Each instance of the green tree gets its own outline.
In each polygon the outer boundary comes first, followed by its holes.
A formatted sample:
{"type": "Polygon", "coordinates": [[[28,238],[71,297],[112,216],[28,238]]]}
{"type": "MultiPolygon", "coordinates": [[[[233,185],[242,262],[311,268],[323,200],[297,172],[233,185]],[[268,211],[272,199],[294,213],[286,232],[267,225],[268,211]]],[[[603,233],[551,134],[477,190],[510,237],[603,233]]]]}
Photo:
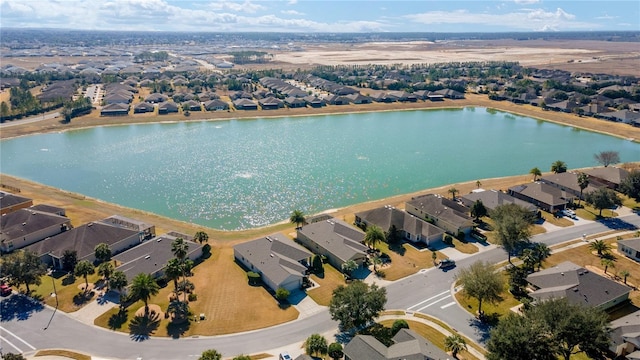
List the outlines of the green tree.
{"type": "Polygon", "coordinates": [[[453,187],[452,187],[448,189],[448,194],[449,192],[452,196],[452,200],[455,200],[456,198],[456,194],[460,192],[459,191],[457,188],[453,187]]]}
{"type": "Polygon", "coordinates": [[[467,346],[466,342],[464,338],[458,334],[453,334],[446,337],[444,341],[445,350],[452,352],[452,356],[457,359],[457,354],[463,350],[467,350],[467,346]]]}
{"type": "Polygon", "coordinates": [[[640,201],[640,170],[632,170],[629,174],[621,183],[619,189],[620,192],[636,200],[636,201],[640,201]]]}
{"type": "Polygon", "coordinates": [[[395,224],[392,224],[389,228],[386,234],[386,241],[390,244],[395,244],[399,243],[402,239],[402,237],[401,233],[398,229],[395,224]]]}
{"type": "Polygon", "coordinates": [[[562,298],[544,301],[533,307],[524,314],[529,321],[540,321],[548,330],[544,332],[549,335],[555,345],[550,349],[557,349],[556,355],[569,360],[571,355],[583,352],[591,358],[601,358],[608,349],[610,340],[609,338],[608,317],[605,312],[597,308],[583,306],[579,304],[573,304],[562,298]]]}
{"type": "Polygon", "coordinates": [[[201,244],[204,243],[208,243],[209,237],[207,233],[203,231],[197,231],[194,237],[195,241],[196,241],[201,244]]]}
{"type": "Polygon", "coordinates": [[[402,319],[398,319],[393,322],[391,329],[391,335],[392,337],[396,335],[401,329],[409,329],[409,326],[406,320],[402,319]]]}
{"type": "Polygon", "coordinates": [[[351,329],[366,325],[372,321],[384,310],[384,306],[387,300],[385,288],[380,288],[375,284],[369,285],[360,281],[354,281],[346,286],[340,285],[333,291],[333,295],[329,305],[329,311],[333,320],[339,321],[341,330],[351,329]]]}
{"type": "MultiPolygon", "coordinates": [[[[171,250],[175,258],[179,260],[182,270],[183,281],[186,281],[186,273],[185,260],[187,257],[189,247],[187,243],[181,238],[177,238],[172,242],[171,246],[171,250]]],[[[187,294],[185,290],[184,295],[184,302],[188,301],[187,300],[187,294]]]]}
{"type": "Polygon", "coordinates": [[[328,349],[327,340],[321,335],[316,333],[311,335],[306,339],[304,343],[305,351],[308,355],[323,355],[327,354],[328,349]]]}
{"type": "Polygon", "coordinates": [[[122,288],[123,290],[128,284],[128,282],[126,276],[123,271],[117,270],[115,271],[114,271],[110,278],[109,285],[111,289],[115,289],[119,292],[122,292],[122,288]]]}
{"type": "Polygon", "coordinates": [[[592,251],[596,251],[598,256],[601,257],[610,250],[611,247],[603,240],[595,240],[589,244],[589,247],[592,251]]]}
{"type": "Polygon", "coordinates": [[[567,167],[566,163],[560,160],[556,160],[558,161],[553,162],[551,166],[551,172],[556,173],[563,173],[567,171],[567,167]]]}
{"type": "Polygon", "coordinates": [[[488,212],[487,208],[484,206],[481,200],[478,200],[472,205],[471,210],[471,215],[476,219],[474,220],[478,221],[480,217],[486,216],[488,212]]]}
{"type": "Polygon", "coordinates": [[[295,209],[292,213],[289,219],[291,223],[295,224],[296,228],[300,228],[302,224],[304,224],[306,220],[304,214],[301,210],[295,209]]]}
{"type": "Polygon", "coordinates": [[[319,255],[317,254],[313,256],[312,261],[312,266],[314,273],[318,274],[322,274],[324,273],[324,269],[322,259],[323,258],[319,255]]]}
{"type": "MultiPolygon", "coordinates": [[[[5,360],[26,360],[26,359],[22,354],[6,353],[2,355],[2,359],[5,360]]],[[[4,105],[4,102],[3,103],[4,105]]]]}
{"type": "Polygon", "coordinates": [[[476,184],[477,189],[478,189],[480,188],[482,184],[480,180],[478,180],[477,179],[476,184]]]}
{"type": "Polygon", "coordinates": [[[523,263],[524,268],[529,272],[533,272],[536,262],[537,264],[537,259],[533,250],[531,249],[524,249],[519,256],[523,263]]]}
{"type": "Polygon", "coordinates": [[[365,235],[364,240],[363,240],[366,245],[375,250],[377,243],[385,240],[385,235],[382,229],[376,225],[368,226],[365,235]]]}
{"type": "Polygon", "coordinates": [[[528,274],[527,270],[523,267],[517,266],[510,266],[506,269],[509,276],[509,290],[514,296],[519,297],[525,294],[525,289],[528,283],[526,279],[528,274]]]}
{"type": "Polygon", "coordinates": [[[630,274],[630,272],[628,270],[624,269],[620,271],[619,275],[623,277],[624,278],[624,282],[625,284],[627,283],[627,279],[630,274]]]}
{"type": "Polygon", "coordinates": [[[615,164],[620,162],[619,152],[615,151],[603,151],[598,153],[594,154],[594,158],[597,162],[605,167],[606,167],[611,164],[615,164]]]}
{"type": "Polygon", "coordinates": [[[615,191],[605,187],[601,187],[596,190],[588,193],[585,198],[586,202],[591,205],[600,211],[598,216],[602,217],[602,210],[616,206],[622,205],[622,201],[618,196],[615,191]]]}
{"type": "Polygon", "coordinates": [[[98,274],[104,278],[107,283],[107,288],[111,287],[110,286],[110,279],[114,272],[114,265],[110,262],[104,262],[99,265],[97,269],[98,270],[98,274]]]}
{"type": "Polygon", "coordinates": [[[41,282],[41,277],[46,274],[46,267],[41,261],[37,254],[28,250],[19,250],[8,255],[3,255],[0,259],[0,267],[2,270],[3,276],[7,277],[10,285],[19,286],[21,283],[25,285],[27,294],[31,294],[30,285],[39,285],[41,282]]]}
{"type": "Polygon", "coordinates": [[[529,172],[529,174],[533,175],[533,181],[536,181],[538,177],[542,176],[542,173],[540,169],[536,167],[533,167],[529,172]]]}
{"type": "Polygon", "coordinates": [[[494,231],[498,244],[504,248],[508,255],[508,260],[511,264],[511,257],[512,253],[524,245],[528,243],[531,235],[530,230],[533,221],[533,217],[530,211],[523,207],[513,203],[496,206],[490,213],[490,217],[494,220],[494,231]]]}
{"type": "Polygon", "coordinates": [[[589,184],[589,179],[588,175],[582,172],[580,172],[577,177],[578,185],[580,189],[580,194],[578,204],[579,205],[582,198],[583,192],[588,186],[589,184]]]}
{"type": "Polygon", "coordinates": [[[66,271],[73,271],[78,261],[77,256],[77,251],[75,250],[68,249],[63,252],[62,261],[62,268],[66,271]]]}
{"type": "Polygon", "coordinates": [[[604,266],[604,273],[607,274],[607,271],[609,267],[610,267],[614,268],[615,266],[614,261],[608,258],[602,258],[601,261],[601,265],[604,266]]]}
{"type": "Polygon", "coordinates": [[[158,293],[160,289],[156,281],[150,274],[141,273],[132,278],[132,283],[130,288],[130,292],[132,297],[137,298],[143,301],[145,305],[145,314],[148,314],[149,310],[148,306],[148,302],[150,298],[158,293]]]}
{"type": "Polygon", "coordinates": [[[176,323],[180,323],[188,319],[189,314],[190,310],[187,302],[183,302],[176,300],[170,302],[167,309],[167,313],[172,316],[172,321],[176,323]]]}
{"type": "Polygon", "coordinates": [[[342,268],[343,273],[350,277],[352,274],[352,272],[358,268],[358,264],[353,260],[348,260],[341,265],[341,270],[342,268]]]}
{"type": "Polygon", "coordinates": [[[164,275],[168,281],[173,281],[174,285],[174,293],[178,296],[178,279],[182,276],[183,272],[183,267],[179,259],[173,258],[168,261],[164,269],[164,275]]]}
{"type": "Polygon", "coordinates": [[[221,360],[222,358],[222,354],[217,351],[218,350],[212,349],[208,349],[203,352],[199,358],[199,360],[221,360]]]}
{"type": "Polygon", "coordinates": [[[279,301],[284,301],[288,298],[290,294],[289,290],[286,289],[282,287],[280,287],[276,290],[275,295],[276,299],[279,301]]]}
{"type": "Polygon", "coordinates": [[[500,300],[500,295],[503,290],[504,285],[501,275],[494,270],[493,265],[480,261],[478,261],[463,269],[459,272],[456,278],[459,283],[463,288],[465,296],[476,298],[478,301],[478,312],[482,317],[482,303],[485,301],[492,303],[500,300]]]}
{"type": "Polygon", "coordinates": [[[545,244],[539,242],[534,244],[533,251],[535,257],[538,270],[539,271],[543,262],[550,256],[551,256],[551,251],[549,247],[545,244]]]}
{"type": "Polygon", "coordinates": [[[437,258],[437,253],[435,251],[431,250],[431,256],[434,266],[438,265],[437,264],[436,262],[437,258]]]}
{"type": "Polygon", "coordinates": [[[232,360],[252,360],[252,358],[250,356],[246,355],[237,355],[239,356],[235,356],[232,360]]]}
{"type": "Polygon", "coordinates": [[[108,244],[104,243],[99,243],[101,244],[96,245],[95,250],[94,248],[96,262],[99,264],[102,263],[106,262],[111,260],[112,253],[110,248],[108,244]]]}
{"type": "Polygon", "coordinates": [[[487,360],[557,360],[555,345],[546,328],[542,323],[532,321],[527,317],[519,315],[513,313],[509,313],[499,321],[498,325],[490,331],[490,336],[486,347],[488,352],[486,356],[487,360]]]}
{"type": "Polygon", "coordinates": [[[336,342],[329,344],[328,349],[328,354],[331,359],[336,360],[342,359],[344,355],[343,348],[341,344],[336,342]]]}
{"type": "Polygon", "coordinates": [[[76,264],[76,266],[74,269],[74,275],[83,277],[85,280],[85,286],[84,291],[87,292],[88,288],[88,276],[93,274],[95,273],[95,269],[94,265],[90,262],[86,260],[82,260],[76,264]]]}

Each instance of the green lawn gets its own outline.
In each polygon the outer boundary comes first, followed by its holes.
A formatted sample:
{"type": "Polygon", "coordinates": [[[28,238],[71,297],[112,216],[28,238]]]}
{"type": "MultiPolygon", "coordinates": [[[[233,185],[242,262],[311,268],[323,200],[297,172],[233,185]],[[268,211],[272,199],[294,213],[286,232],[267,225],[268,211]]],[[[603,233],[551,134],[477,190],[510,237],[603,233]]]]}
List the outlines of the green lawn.
{"type": "MultiPolygon", "coordinates": [[[[84,295],[83,291],[78,287],[85,284],[84,278],[67,275],[61,272],[51,274],[54,276],[42,276],[40,285],[31,287],[35,296],[42,299],[48,305],[56,307],[56,297],[51,295],[57,293],[58,309],[65,312],[71,312],[76,311],[97,297],[97,292],[92,298],[90,294],[84,295]],[[54,289],[54,282],[55,284],[55,292],[54,289]]],[[[88,277],[89,285],[96,282],[101,278],[96,274],[88,277]]]]}

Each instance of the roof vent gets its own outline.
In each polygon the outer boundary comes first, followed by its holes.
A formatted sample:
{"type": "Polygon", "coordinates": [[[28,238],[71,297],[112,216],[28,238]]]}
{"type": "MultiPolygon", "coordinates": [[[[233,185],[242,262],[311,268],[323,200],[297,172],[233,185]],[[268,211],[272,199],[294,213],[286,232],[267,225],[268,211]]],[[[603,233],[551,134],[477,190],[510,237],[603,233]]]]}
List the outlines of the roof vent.
{"type": "Polygon", "coordinates": [[[145,258],[146,259],[150,259],[151,256],[150,255],[146,255],[145,258]]]}
{"type": "Polygon", "coordinates": [[[28,223],[24,222],[22,224],[23,226],[27,226],[25,225],[28,223]]]}
{"type": "Polygon", "coordinates": [[[564,276],[564,272],[559,273],[562,275],[560,276],[564,276]]]}
{"type": "Polygon", "coordinates": [[[574,292],[578,292],[579,289],[576,287],[572,289],[574,292]]]}
{"type": "Polygon", "coordinates": [[[86,225],[89,227],[90,227],[94,224],[91,222],[90,222],[86,225]]]}

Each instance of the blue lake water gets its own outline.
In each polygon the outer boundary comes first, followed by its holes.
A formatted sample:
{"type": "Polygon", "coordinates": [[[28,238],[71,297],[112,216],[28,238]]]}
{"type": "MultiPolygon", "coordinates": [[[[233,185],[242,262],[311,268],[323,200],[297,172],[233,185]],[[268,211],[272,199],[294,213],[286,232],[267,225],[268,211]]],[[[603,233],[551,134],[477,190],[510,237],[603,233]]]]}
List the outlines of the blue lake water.
{"type": "Polygon", "coordinates": [[[467,108],[452,110],[429,110],[205,122],[191,122],[102,127],[58,133],[43,134],[0,141],[0,172],[119,204],[219,229],[234,230],[263,226],[287,219],[294,208],[309,214],[446,184],[492,177],[526,174],[533,166],[547,172],[552,162],[562,160],[571,168],[596,166],[593,154],[606,150],[618,151],[623,162],[640,160],[640,143],[483,108],[467,108]]]}

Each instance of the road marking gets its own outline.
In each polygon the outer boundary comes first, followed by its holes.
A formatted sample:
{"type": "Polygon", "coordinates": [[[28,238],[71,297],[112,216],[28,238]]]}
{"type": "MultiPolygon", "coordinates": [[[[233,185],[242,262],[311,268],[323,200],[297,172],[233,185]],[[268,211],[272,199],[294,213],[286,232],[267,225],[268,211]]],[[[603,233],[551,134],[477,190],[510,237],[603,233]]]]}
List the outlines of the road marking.
{"type": "Polygon", "coordinates": [[[440,307],[442,309],[443,309],[447,308],[456,304],[456,302],[454,301],[452,302],[451,302],[440,307]]]}
{"type": "Polygon", "coordinates": [[[6,329],[0,326],[0,330],[1,330],[9,334],[19,341],[26,345],[28,347],[32,350],[36,350],[36,348],[30,344],[13,333],[6,329]]]}
{"type": "Polygon", "coordinates": [[[1,336],[0,335],[0,340],[1,340],[5,343],[9,345],[15,349],[16,349],[18,353],[23,353],[23,351],[15,345],[12,343],[7,339],[1,336]]]}
{"type": "Polygon", "coordinates": [[[429,301],[430,301],[435,298],[439,297],[448,293],[450,291],[448,290],[441,293],[431,297],[423,301],[412,306],[406,309],[409,310],[413,308],[421,305],[429,301]]]}
{"type": "Polygon", "coordinates": [[[451,297],[451,294],[450,294],[446,296],[429,304],[422,307],[422,308],[415,310],[418,312],[422,311],[422,310],[427,308],[433,305],[446,299],[451,297]]]}

